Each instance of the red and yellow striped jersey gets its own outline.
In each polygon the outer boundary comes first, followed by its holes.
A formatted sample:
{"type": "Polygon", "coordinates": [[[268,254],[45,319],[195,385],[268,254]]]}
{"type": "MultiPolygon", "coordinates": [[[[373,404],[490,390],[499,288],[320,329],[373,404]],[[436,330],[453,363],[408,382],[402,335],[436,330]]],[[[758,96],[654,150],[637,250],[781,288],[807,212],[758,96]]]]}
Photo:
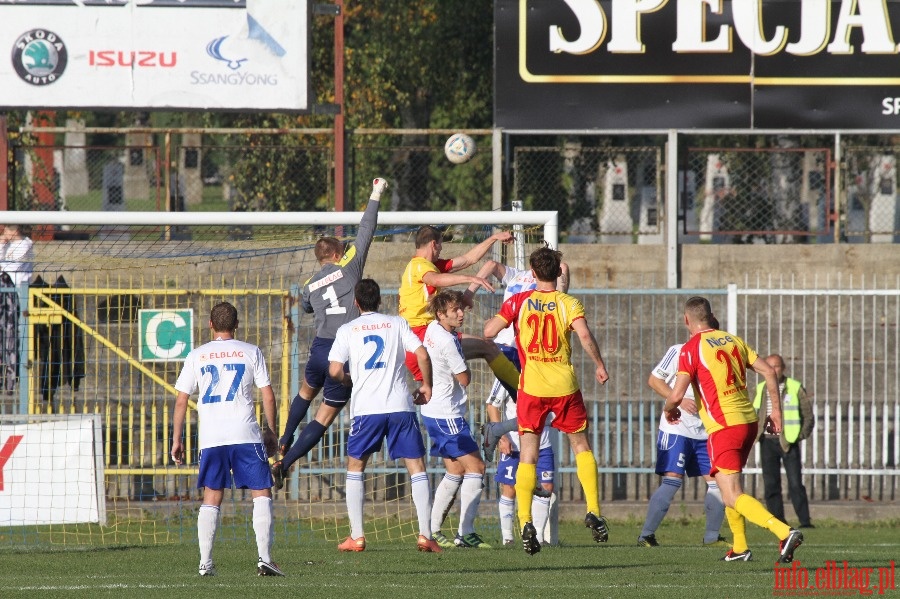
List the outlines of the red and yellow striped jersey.
{"type": "Polygon", "coordinates": [[[446,260],[440,259],[433,263],[425,258],[415,256],[408,264],[402,276],[398,293],[399,297],[399,315],[407,320],[410,327],[417,327],[429,324],[434,318],[427,310],[429,298],[436,292],[437,288],[424,284],[423,278],[428,272],[441,273],[448,273],[452,267],[452,260],[446,260]]]}
{"type": "Polygon", "coordinates": [[[690,375],[696,399],[700,401],[700,415],[708,434],[729,426],[757,422],[758,418],[747,389],[747,368],[759,358],[756,352],[737,336],[720,330],[707,329],[696,334],[682,347],[679,360],[678,375],[690,375]]]}
{"type": "Polygon", "coordinates": [[[530,395],[538,397],[561,397],[575,393],[580,388],[571,361],[571,341],[572,323],[579,318],[584,318],[584,308],[579,300],[567,294],[555,290],[551,291],[529,290],[512,296],[504,302],[498,316],[508,323],[513,323],[516,336],[516,343],[522,367],[519,384],[519,389],[530,395]]]}

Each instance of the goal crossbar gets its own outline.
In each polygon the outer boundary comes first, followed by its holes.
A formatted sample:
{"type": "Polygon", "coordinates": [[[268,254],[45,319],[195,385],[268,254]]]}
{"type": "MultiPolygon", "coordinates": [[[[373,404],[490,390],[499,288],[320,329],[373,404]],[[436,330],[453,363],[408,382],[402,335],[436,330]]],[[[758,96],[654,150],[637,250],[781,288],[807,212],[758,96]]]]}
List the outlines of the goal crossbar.
{"type": "MultiPolygon", "coordinates": [[[[4,213],[4,220],[10,224],[69,226],[74,225],[143,225],[156,226],[215,225],[232,225],[239,219],[241,225],[259,226],[276,225],[312,225],[333,226],[359,224],[363,212],[160,212],[138,211],[109,212],[99,211],[9,211],[4,213]]],[[[519,211],[453,212],[439,211],[392,212],[384,211],[379,216],[379,225],[463,224],[484,225],[534,225],[543,227],[545,241],[552,247],[558,247],[558,211],[519,211]]]]}

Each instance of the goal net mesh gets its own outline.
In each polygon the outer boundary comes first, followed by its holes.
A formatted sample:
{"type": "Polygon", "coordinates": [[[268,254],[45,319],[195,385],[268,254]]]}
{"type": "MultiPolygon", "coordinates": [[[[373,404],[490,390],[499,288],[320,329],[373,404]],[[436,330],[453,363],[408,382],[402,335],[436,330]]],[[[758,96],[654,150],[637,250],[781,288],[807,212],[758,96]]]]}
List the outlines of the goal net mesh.
{"type": "MultiPolygon", "coordinates": [[[[282,434],[290,402],[298,391],[315,331],[312,316],[304,314],[298,303],[302,284],[320,268],[312,252],[316,240],[325,234],[352,241],[357,229],[352,217],[344,225],[241,225],[237,213],[234,225],[124,225],[113,222],[70,226],[36,225],[29,228],[35,247],[30,287],[0,287],[0,297],[9,308],[0,327],[5,333],[0,414],[97,415],[100,423],[103,519],[87,518],[82,522],[0,520],[0,545],[79,544],[149,544],[194,540],[202,490],[197,489],[197,416],[192,398],[186,425],[187,464],[176,467],[170,457],[174,385],[188,350],[210,340],[208,320],[211,307],[222,300],[232,302],[239,310],[238,338],[262,347],[278,403],[278,435],[282,434]]],[[[292,467],[283,490],[275,492],[276,524],[279,541],[293,537],[336,541],[349,534],[344,490],[349,416],[345,409],[329,429],[321,443],[292,467]]],[[[408,477],[402,464],[378,452],[368,462],[365,487],[366,537],[373,540],[413,537],[418,532],[408,477]]],[[[363,272],[381,284],[384,312],[396,314],[399,277],[414,251],[415,224],[381,224],[363,272]]],[[[252,540],[252,504],[249,491],[226,488],[218,539],[252,540]]],[[[513,225],[465,224],[469,213],[453,213],[456,224],[447,223],[442,257],[459,256],[499,228],[512,229],[513,225]]],[[[486,256],[514,265],[544,241],[542,225],[515,226],[518,244],[496,248],[486,256]]],[[[484,404],[494,379],[484,362],[471,362],[470,425],[475,432],[484,420],[484,404]]],[[[466,316],[464,332],[479,334],[484,320],[494,314],[502,296],[498,282],[495,294],[478,293],[474,310],[466,316]]],[[[13,477],[10,469],[28,467],[16,451],[1,458],[8,483],[2,493],[28,497],[34,492],[29,477],[13,477]]],[[[487,474],[482,514],[495,513],[496,487],[491,473],[487,474]]],[[[444,473],[441,459],[426,458],[434,489],[444,473]]],[[[301,428],[314,417],[322,395],[314,401],[301,428]]],[[[52,452],[54,448],[34,443],[29,452],[52,452]]],[[[0,449],[12,433],[0,428],[0,449]]],[[[457,523],[452,513],[444,527],[454,531],[457,523]]]]}

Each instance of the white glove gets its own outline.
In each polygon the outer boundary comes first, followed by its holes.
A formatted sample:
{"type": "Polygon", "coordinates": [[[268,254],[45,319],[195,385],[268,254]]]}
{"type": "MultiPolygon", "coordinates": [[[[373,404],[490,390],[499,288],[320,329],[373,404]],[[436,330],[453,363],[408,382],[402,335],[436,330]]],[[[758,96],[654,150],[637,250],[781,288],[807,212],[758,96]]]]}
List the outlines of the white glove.
{"type": "Polygon", "coordinates": [[[387,180],[382,178],[377,178],[373,180],[373,189],[369,199],[375,201],[379,201],[381,196],[382,192],[387,188],[388,184],[387,180]]]}

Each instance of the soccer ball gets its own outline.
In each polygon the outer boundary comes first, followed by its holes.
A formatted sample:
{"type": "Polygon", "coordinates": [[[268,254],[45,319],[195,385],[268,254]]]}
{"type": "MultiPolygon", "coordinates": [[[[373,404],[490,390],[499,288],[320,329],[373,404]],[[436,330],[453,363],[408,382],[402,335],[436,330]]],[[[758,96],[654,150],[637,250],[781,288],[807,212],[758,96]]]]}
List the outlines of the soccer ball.
{"type": "Polygon", "coordinates": [[[469,136],[463,133],[455,133],[449,137],[444,146],[445,155],[449,161],[455,164],[462,164],[469,161],[475,155],[476,149],[474,140],[469,136]]]}

